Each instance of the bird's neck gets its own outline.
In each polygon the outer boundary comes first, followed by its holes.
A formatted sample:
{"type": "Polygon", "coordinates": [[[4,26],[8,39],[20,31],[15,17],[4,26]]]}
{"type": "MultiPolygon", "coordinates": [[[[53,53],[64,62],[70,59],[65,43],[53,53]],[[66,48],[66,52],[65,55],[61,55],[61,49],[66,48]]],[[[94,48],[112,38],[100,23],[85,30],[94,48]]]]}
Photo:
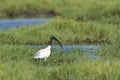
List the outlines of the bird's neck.
{"type": "Polygon", "coordinates": [[[49,45],[53,46],[52,45],[52,39],[50,39],[49,45]]]}
{"type": "Polygon", "coordinates": [[[47,49],[51,49],[51,45],[50,44],[47,48],[47,49]]]}

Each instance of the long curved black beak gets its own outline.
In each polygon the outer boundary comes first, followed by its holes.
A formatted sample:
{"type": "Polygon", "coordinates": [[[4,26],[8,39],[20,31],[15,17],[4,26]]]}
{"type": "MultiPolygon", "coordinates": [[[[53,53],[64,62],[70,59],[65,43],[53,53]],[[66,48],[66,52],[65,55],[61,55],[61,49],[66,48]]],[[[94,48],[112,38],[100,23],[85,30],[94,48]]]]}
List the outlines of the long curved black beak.
{"type": "Polygon", "coordinates": [[[61,47],[62,49],[62,44],[61,43],[57,38],[53,37],[53,39],[57,41],[61,47]]]}

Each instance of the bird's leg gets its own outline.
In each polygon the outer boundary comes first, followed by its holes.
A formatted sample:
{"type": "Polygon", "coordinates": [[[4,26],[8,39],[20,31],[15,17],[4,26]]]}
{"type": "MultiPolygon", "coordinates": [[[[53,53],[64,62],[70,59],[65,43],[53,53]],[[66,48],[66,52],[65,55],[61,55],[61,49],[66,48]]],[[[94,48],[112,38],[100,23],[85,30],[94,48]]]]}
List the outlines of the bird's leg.
{"type": "Polygon", "coordinates": [[[45,56],[44,60],[46,63],[46,59],[47,59],[45,56]]]}
{"type": "Polygon", "coordinates": [[[40,61],[41,63],[41,58],[40,61]]]}

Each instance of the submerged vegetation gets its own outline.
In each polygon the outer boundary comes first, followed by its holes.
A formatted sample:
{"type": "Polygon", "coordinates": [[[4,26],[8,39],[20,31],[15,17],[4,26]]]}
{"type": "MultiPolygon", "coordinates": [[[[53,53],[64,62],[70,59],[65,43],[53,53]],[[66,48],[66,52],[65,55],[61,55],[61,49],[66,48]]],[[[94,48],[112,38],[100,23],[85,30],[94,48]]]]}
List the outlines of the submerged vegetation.
{"type": "Polygon", "coordinates": [[[86,0],[88,1],[82,0],[75,0],[77,1],[71,0],[23,0],[0,0],[0,18],[28,17],[59,16],[59,17],[54,18],[54,20],[48,24],[31,26],[32,27],[27,28],[24,26],[18,29],[6,31],[0,31],[0,80],[119,80],[120,78],[120,41],[120,9],[119,0],[86,0]],[[60,40],[63,45],[101,45],[101,50],[96,51],[93,53],[101,58],[97,59],[93,59],[87,56],[87,52],[82,51],[78,50],[68,51],[57,51],[53,50],[51,55],[46,62],[38,60],[34,60],[33,55],[40,49],[26,46],[24,45],[47,45],[51,35],[55,36],[60,40]]]}

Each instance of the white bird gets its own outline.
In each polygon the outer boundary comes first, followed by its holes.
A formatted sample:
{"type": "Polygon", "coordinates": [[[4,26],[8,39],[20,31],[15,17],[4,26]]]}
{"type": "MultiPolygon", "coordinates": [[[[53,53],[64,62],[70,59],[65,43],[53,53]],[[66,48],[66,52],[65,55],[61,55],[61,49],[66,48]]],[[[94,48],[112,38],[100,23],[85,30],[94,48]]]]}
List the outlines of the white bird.
{"type": "Polygon", "coordinates": [[[49,46],[45,48],[40,50],[35,54],[34,59],[40,59],[44,58],[45,62],[46,60],[49,56],[50,56],[51,52],[52,41],[55,40],[58,42],[62,49],[62,44],[60,42],[56,37],[52,36],[50,38],[49,46]]]}

